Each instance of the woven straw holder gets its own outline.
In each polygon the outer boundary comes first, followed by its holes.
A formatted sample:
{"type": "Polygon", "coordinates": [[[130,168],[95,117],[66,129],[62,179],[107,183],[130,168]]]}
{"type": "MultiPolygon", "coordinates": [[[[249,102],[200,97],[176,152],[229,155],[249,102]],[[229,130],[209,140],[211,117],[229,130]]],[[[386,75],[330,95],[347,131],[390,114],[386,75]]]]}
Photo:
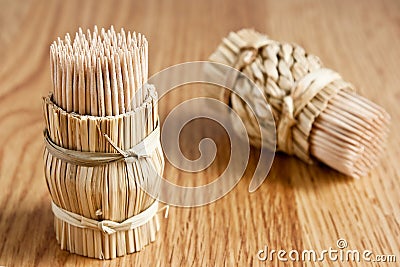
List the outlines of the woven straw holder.
{"type": "Polygon", "coordinates": [[[62,249],[81,255],[101,259],[110,259],[142,250],[147,245],[155,240],[159,225],[157,214],[157,201],[147,193],[149,189],[154,197],[160,189],[157,175],[162,175],[164,161],[159,137],[158,116],[156,105],[157,96],[153,87],[149,86],[146,99],[142,105],[133,111],[119,115],[103,117],[81,115],[66,112],[54,103],[52,96],[44,98],[43,104],[46,127],[45,134],[46,147],[44,151],[45,173],[46,181],[53,201],[52,205],[56,238],[62,249]]]}
{"type": "MultiPolygon", "coordinates": [[[[254,118],[252,110],[238,95],[225,91],[221,94],[216,90],[219,99],[230,105],[242,119],[247,129],[252,144],[273,149],[275,144],[267,142],[275,139],[275,131],[271,130],[272,126],[271,112],[276,125],[277,150],[297,157],[308,163],[321,162],[347,175],[357,178],[364,176],[379,162],[379,157],[383,152],[389,129],[390,117],[384,109],[355,93],[352,85],[344,80],[338,73],[325,67],[317,56],[308,53],[297,44],[274,41],[267,36],[250,29],[244,29],[237,32],[231,32],[222,42],[214,53],[210,56],[210,60],[230,66],[240,71],[254,83],[249,83],[247,79],[235,72],[231,75],[227,75],[216,68],[210,68],[209,74],[218,76],[221,81],[226,80],[229,88],[233,88],[242,96],[246,97],[261,121],[259,126],[254,118]],[[265,132],[265,138],[261,141],[260,130],[265,132]]],[[[234,127],[240,121],[233,120],[234,127]]]]}

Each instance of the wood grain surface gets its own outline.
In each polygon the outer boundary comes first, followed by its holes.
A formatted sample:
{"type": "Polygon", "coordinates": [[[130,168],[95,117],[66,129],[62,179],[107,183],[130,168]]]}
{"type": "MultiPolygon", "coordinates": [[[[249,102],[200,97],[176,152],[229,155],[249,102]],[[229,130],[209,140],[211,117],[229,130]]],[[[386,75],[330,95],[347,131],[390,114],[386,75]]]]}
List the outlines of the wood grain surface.
{"type": "MultiPolygon", "coordinates": [[[[24,1],[0,0],[0,265],[11,266],[126,266],[224,266],[259,266],[400,266],[400,170],[399,166],[400,156],[400,71],[400,2],[396,0],[368,1],[327,0],[281,1],[184,1],[24,1]],[[254,149],[244,178],[228,195],[214,203],[200,208],[171,208],[168,219],[162,219],[157,241],[139,253],[108,261],[93,260],[61,251],[55,239],[50,200],[43,173],[43,118],[40,99],[51,90],[49,63],[49,46],[52,41],[68,32],[73,33],[79,28],[92,28],[94,24],[103,27],[114,26],[145,33],[150,43],[149,55],[150,75],[171,65],[182,62],[206,59],[229,31],[251,26],[275,39],[296,42],[320,57],[327,66],[338,71],[358,88],[358,92],[384,107],[392,115],[392,126],[385,154],[378,167],[369,175],[359,180],[350,179],[322,165],[309,166],[294,158],[278,154],[266,181],[255,193],[248,193],[247,188],[257,163],[258,151],[254,149]],[[377,254],[393,254],[397,256],[397,263],[353,263],[326,261],[321,263],[268,261],[262,262],[257,259],[257,252],[267,245],[271,249],[299,250],[336,248],[336,241],[340,238],[346,239],[349,249],[370,250],[377,254]]],[[[229,153],[224,147],[229,144],[222,130],[214,130],[210,122],[195,121],[190,128],[182,132],[181,145],[188,158],[198,158],[198,140],[209,135],[215,137],[219,150],[216,160],[209,169],[197,174],[183,173],[167,163],[166,174],[185,184],[204,183],[217,177],[225,167],[229,153]]],[[[173,92],[160,102],[161,117],[183,100],[206,94],[203,87],[195,86],[173,92]]]]}

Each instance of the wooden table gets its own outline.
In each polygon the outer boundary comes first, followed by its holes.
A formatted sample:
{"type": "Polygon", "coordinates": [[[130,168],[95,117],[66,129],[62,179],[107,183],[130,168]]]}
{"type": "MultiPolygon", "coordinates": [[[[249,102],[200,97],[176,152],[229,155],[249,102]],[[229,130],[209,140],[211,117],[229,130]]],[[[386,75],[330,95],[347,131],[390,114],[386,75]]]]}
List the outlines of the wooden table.
{"type": "MultiPolygon", "coordinates": [[[[1,0],[0,5],[0,249],[0,265],[12,266],[105,265],[116,266],[215,265],[284,265],[275,258],[272,262],[262,262],[257,259],[257,252],[268,244],[269,249],[299,250],[336,248],[337,239],[345,238],[349,249],[370,250],[377,254],[395,254],[398,261],[387,266],[400,266],[400,173],[399,169],[400,81],[400,2],[395,0],[373,1],[310,1],[184,1],[124,1],[101,3],[97,1],[24,1],[1,0]],[[245,177],[228,195],[214,203],[200,208],[171,208],[168,219],[163,219],[157,241],[139,253],[104,262],[70,254],[60,249],[55,240],[49,194],[44,179],[42,158],[43,144],[42,131],[44,126],[40,99],[51,90],[49,68],[49,43],[68,32],[73,33],[80,27],[92,28],[94,24],[103,27],[114,26],[145,33],[150,43],[150,73],[153,74],[173,64],[196,60],[205,60],[229,31],[251,26],[275,39],[297,42],[313,53],[320,56],[326,66],[339,70],[344,77],[355,84],[359,92],[387,109],[392,117],[392,125],[386,152],[378,167],[370,175],[356,181],[320,165],[307,166],[299,160],[278,154],[266,181],[255,193],[248,193],[247,188],[259,154],[254,148],[245,177]]],[[[169,164],[165,170],[167,175],[181,181],[186,178],[202,183],[216,178],[223,168],[228,155],[222,149],[211,168],[198,174],[191,175],[179,171],[169,164]]],[[[195,122],[193,126],[194,132],[183,133],[181,140],[186,154],[190,159],[198,156],[197,141],[210,134],[210,128],[195,122]]],[[[176,104],[193,96],[204,95],[200,87],[167,96],[159,105],[162,118],[176,104]]],[[[350,266],[350,263],[324,261],[321,266],[350,266]]],[[[363,262],[357,266],[386,266],[363,262]]],[[[226,142],[222,136],[218,142],[226,142]]],[[[296,265],[312,264],[303,262],[296,265]]]]}

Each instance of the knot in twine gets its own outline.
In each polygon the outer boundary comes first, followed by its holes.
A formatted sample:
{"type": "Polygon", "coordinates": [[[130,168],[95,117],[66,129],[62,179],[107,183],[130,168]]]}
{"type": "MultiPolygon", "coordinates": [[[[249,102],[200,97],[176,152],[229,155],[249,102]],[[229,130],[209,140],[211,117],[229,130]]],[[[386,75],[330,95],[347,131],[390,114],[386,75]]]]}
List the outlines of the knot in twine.
{"type": "MultiPolygon", "coordinates": [[[[336,72],[327,68],[318,68],[311,71],[296,81],[286,95],[282,98],[282,108],[276,128],[277,134],[277,141],[278,149],[290,155],[294,154],[293,143],[293,127],[298,124],[298,116],[302,110],[321,90],[334,81],[343,81],[342,77],[336,72]]],[[[261,49],[275,42],[274,41],[267,39],[254,45],[251,44],[241,47],[234,68],[240,71],[249,66],[257,59],[261,49]]],[[[233,88],[234,88],[238,79],[238,73],[235,77],[230,77],[233,88]]],[[[342,88],[332,88],[337,92],[342,88]]],[[[350,89],[351,85],[346,83],[350,89]]]]}
{"type": "Polygon", "coordinates": [[[156,214],[156,213],[166,209],[165,218],[167,218],[168,214],[169,206],[167,205],[158,210],[158,201],[154,201],[149,207],[138,214],[131,217],[121,222],[116,222],[109,220],[105,220],[99,221],[89,218],[83,216],[66,210],[61,208],[52,201],[52,210],[55,216],[59,219],[68,223],[69,224],[79,228],[86,228],[96,230],[100,230],[107,234],[111,234],[115,233],[119,231],[125,231],[134,229],[139,227],[145,224],[151,220],[156,214]]]}
{"type": "Polygon", "coordinates": [[[93,167],[111,163],[116,161],[123,160],[127,163],[136,161],[141,158],[150,157],[153,152],[160,144],[160,129],[158,125],[149,135],[140,142],[131,148],[126,150],[119,148],[111,138],[107,134],[102,134],[110,144],[119,153],[97,152],[90,152],[80,151],[63,148],[52,141],[47,130],[44,131],[44,135],[45,145],[50,154],[66,162],[76,165],[88,167],[93,167]]]}

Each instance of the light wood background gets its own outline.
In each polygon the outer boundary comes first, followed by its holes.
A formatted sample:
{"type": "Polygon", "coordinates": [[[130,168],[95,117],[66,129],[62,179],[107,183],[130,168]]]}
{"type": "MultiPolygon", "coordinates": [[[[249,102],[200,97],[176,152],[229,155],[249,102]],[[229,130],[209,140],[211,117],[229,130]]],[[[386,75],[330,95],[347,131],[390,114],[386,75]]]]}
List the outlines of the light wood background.
{"type": "MultiPolygon", "coordinates": [[[[388,266],[400,266],[400,166],[400,127],[400,2],[395,0],[369,1],[330,0],[324,1],[254,1],[222,1],[218,0],[200,1],[72,1],[26,1],[0,0],[0,265],[13,266],[57,266],[65,264],[71,266],[129,266],[133,264],[145,266],[182,266],[283,265],[277,261],[263,263],[258,261],[256,253],[266,245],[273,249],[321,249],[336,248],[337,238],[346,238],[350,249],[371,250],[377,254],[397,254],[397,262],[388,266]],[[352,180],[324,166],[308,166],[296,159],[281,155],[277,155],[267,180],[257,192],[249,194],[247,189],[258,155],[255,149],[244,179],[226,196],[213,204],[193,209],[171,208],[169,218],[161,221],[162,225],[157,241],[140,253],[104,262],[70,254],[59,249],[54,236],[49,196],[43,175],[42,156],[43,144],[42,131],[44,126],[40,99],[50,91],[49,43],[68,32],[74,33],[78,27],[92,28],[94,24],[103,27],[116,26],[145,33],[150,43],[150,75],[175,63],[197,60],[205,60],[229,31],[251,26],[277,40],[295,41],[320,57],[327,66],[337,70],[348,80],[357,86],[359,93],[385,107],[392,117],[392,125],[386,152],[380,164],[370,175],[359,180],[352,180]]],[[[180,181],[186,177],[202,183],[218,176],[229,155],[220,149],[217,160],[207,171],[191,176],[167,165],[165,172],[180,181]]],[[[192,124],[194,131],[185,130],[180,138],[187,156],[191,158],[198,156],[196,140],[211,134],[212,127],[203,127],[209,122],[192,124]]],[[[180,100],[203,94],[201,88],[174,92],[159,104],[162,117],[180,100]]],[[[223,133],[216,133],[220,147],[227,144],[223,133]]],[[[325,262],[321,266],[349,266],[352,264],[325,262]]],[[[360,263],[359,266],[387,266],[385,265],[360,263]]]]}

